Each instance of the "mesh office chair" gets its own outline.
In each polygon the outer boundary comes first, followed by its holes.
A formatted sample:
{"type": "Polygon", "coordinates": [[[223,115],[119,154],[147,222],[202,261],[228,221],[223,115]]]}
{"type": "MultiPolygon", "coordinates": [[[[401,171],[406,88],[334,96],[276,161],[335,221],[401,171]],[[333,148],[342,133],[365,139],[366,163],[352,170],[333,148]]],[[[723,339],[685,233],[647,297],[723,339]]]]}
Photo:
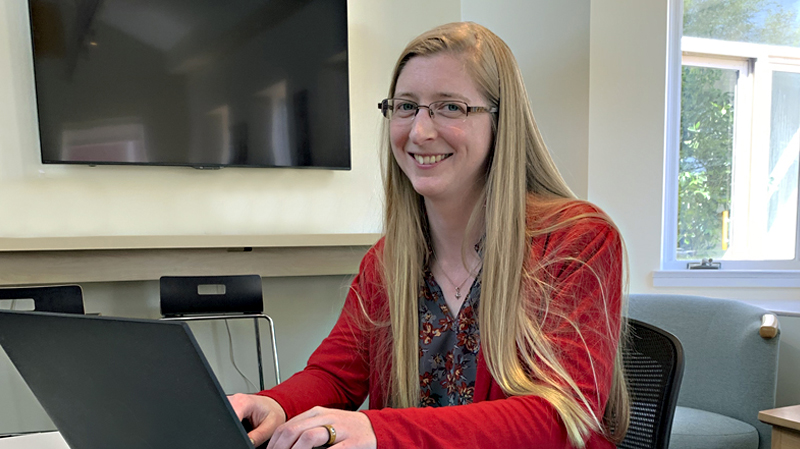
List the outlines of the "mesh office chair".
{"type": "Polygon", "coordinates": [[[664,449],[668,447],[673,418],[683,373],[683,352],[681,344],[675,336],[654,326],[632,319],[628,319],[629,335],[628,344],[623,349],[623,362],[630,395],[631,407],[630,425],[625,438],[617,447],[623,449],[664,449]]]}
{"type": "Polygon", "coordinates": [[[268,321],[270,331],[276,385],[280,381],[279,366],[273,319],[263,312],[263,302],[261,278],[257,275],[238,275],[236,276],[164,276],[160,278],[160,294],[161,312],[164,320],[199,321],[238,319],[253,319],[254,326],[260,385],[261,390],[265,389],[263,370],[259,319],[268,321]]]}
{"type": "Polygon", "coordinates": [[[80,285],[63,285],[61,286],[21,287],[9,287],[0,288],[0,300],[10,300],[33,299],[34,303],[34,311],[44,312],[85,314],[82,291],[80,285]]]}

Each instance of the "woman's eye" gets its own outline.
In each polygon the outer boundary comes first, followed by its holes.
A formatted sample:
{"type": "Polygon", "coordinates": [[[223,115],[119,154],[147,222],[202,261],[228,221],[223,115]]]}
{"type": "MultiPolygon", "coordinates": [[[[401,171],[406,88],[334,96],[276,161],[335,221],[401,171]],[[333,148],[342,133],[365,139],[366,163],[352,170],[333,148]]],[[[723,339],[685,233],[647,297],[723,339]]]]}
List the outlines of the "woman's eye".
{"type": "Polygon", "coordinates": [[[444,103],[437,109],[442,113],[448,116],[453,117],[457,117],[461,115],[466,113],[465,105],[457,102],[447,102],[449,103],[444,103]]]}
{"type": "Polygon", "coordinates": [[[405,111],[411,111],[415,109],[415,105],[412,103],[400,103],[397,107],[398,110],[405,111]]]}

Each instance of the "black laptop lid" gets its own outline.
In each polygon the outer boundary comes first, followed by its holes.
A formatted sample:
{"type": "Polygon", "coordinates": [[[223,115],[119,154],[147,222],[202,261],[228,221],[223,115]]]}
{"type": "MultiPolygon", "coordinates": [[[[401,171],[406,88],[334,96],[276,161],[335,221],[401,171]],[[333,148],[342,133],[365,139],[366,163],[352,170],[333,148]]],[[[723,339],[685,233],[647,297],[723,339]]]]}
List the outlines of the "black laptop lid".
{"type": "Polygon", "coordinates": [[[252,446],[186,323],[59,314],[0,311],[0,344],[72,449],[173,449],[177,448],[208,449],[246,449],[252,446]]]}

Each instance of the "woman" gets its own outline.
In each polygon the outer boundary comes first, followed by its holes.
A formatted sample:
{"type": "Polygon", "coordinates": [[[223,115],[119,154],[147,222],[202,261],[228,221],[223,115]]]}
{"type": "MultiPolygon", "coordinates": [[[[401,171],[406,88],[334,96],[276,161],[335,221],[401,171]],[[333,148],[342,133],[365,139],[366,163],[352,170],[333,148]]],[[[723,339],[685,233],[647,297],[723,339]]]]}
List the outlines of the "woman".
{"type": "Polygon", "coordinates": [[[463,447],[567,447],[612,448],[626,431],[628,408],[619,354],[622,300],[622,250],[620,236],[611,221],[594,206],[575,200],[551,160],[535,124],[518,66],[506,44],[487,29],[472,23],[454,23],[424,33],[409,44],[395,67],[388,98],[379,105],[387,120],[384,177],[386,202],[385,235],[365,256],[336,326],[311,357],[307,368],[276,387],[255,395],[234,395],[230,399],[239,417],[256,424],[250,435],[256,445],[270,438],[269,448],[309,448],[328,444],[343,448],[463,447]],[[370,410],[353,412],[368,395],[370,410]]]}

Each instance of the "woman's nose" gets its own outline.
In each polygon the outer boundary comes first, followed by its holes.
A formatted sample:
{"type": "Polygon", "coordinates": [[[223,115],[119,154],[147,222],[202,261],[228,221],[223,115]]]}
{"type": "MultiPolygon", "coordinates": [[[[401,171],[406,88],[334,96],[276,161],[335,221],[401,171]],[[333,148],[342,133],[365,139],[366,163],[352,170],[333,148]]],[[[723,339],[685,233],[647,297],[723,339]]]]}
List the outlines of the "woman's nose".
{"type": "Polygon", "coordinates": [[[413,120],[409,136],[412,141],[416,146],[428,140],[433,140],[436,136],[436,129],[431,110],[426,108],[420,108],[413,120]]]}

